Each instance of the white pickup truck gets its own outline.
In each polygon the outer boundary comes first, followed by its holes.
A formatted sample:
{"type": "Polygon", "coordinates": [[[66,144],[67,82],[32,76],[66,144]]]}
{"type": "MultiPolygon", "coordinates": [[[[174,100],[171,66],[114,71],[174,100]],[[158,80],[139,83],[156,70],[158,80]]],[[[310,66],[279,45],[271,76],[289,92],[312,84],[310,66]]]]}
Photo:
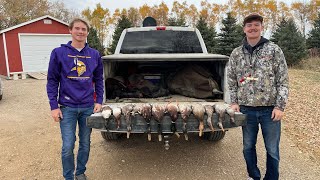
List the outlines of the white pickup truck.
{"type": "Polygon", "coordinates": [[[225,135],[227,129],[246,125],[246,118],[244,114],[232,112],[228,105],[228,93],[226,81],[226,65],[229,57],[222,55],[208,53],[204,42],[198,29],[187,27],[164,27],[155,26],[153,27],[141,27],[125,29],[121,35],[114,54],[103,57],[105,85],[105,100],[102,113],[97,113],[87,118],[87,126],[101,131],[102,137],[107,140],[115,140],[126,135],[129,139],[134,133],[145,133],[149,140],[155,139],[161,141],[164,137],[165,147],[169,147],[167,138],[174,134],[178,136],[183,135],[187,141],[189,133],[196,133],[203,138],[213,141],[221,140],[225,135]]]}

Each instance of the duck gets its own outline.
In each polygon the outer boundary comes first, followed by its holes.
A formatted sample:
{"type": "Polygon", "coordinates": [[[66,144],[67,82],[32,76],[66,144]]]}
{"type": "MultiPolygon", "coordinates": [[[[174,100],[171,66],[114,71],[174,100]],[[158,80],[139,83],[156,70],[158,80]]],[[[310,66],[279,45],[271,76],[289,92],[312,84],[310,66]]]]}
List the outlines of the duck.
{"type": "Polygon", "coordinates": [[[235,123],[235,112],[229,105],[226,109],[226,113],[230,116],[230,119],[231,123],[235,123]]]}
{"type": "Polygon", "coordinates": [[[212,132],[214,132],[214,129],[212,123],[212,118],[214,111],[214,107],[210,105],[206,105],[204,106],[207,116],[207,123],[212,132]]]}
{"type": "Polygon", "coordinates": [[[104,118],[107,119],[112,115],[112,108],[109,106],[103,106],[101,109],[102,112],[101,113],[104,118]]]}
{"type": "Polygon", "coordinates": [[[204,106],[198,103],[194,103],[193,105],[192,103],[192,111],[195,117],[199,122],[199,136],[201,137],[203,133],[204,127],[204,118],[205,110],[204,106]]]}
{"type": "Polygon", "coordinates": [[[218,117],[218,126],[223,132],[224,130],[223,123],[224,117],[225,119],[226,106],[223,104],[215,104],[215,110],[218,115],[219,119],[218,117]]]}
{"type": "Polygon", "coordinates": [[[152,104],[152,115],[154,118],[158,123],[158,140],[161,141],[162,141],[162,134],[161,123],[163,119],[164,115],[166,111],[166,105],[161,103],[154,103],[156,104],[152,104]]]}
{"type": "Polygon", "coordinates": [[[166,111],[169,115],[173,123],[171,124],[171,128],[174,134],[179,138],[180,136],[178,132],[176,132],[176,128],[177,129],[175,125],[176,120],[178,119],[178,115],[179,111],[178,103],[176,100],[176,103],[169,102],[166,107],[166,111]]]}
{"type": "Polygon", "coordinates": [[[151,127],[150,122],[152,115],[152,108],[151,104],[147,103],[143,103],[145,104],[137,104],[134,108],[132,112],[135,113],[137,113],[141,115],[147,123],[147,127],[148,141],[151,141],[152,140],[151,131],[151,127]]]}
{"type": "Polygon", "coordinates": [[[188,140],[187,129],[186,124],[187,126],[187,121],[189,117],[192,112],[192,108],[190,104],[184,103],[179,103],[179,105],[178,105],[182,120],[183,120],[183,131],[185,138],[185,140],[188,140]]]}
{"type": "Polygon", "coordinates": [[[132,123],[131,120],[132,122],[131,116],[132,118],[132,114],[131,112],[133,111],[134,105],[132,104],[128,104],[122,107],[122,112],[124,116],[126,121],[127,131],[127,138],[129,138],[131,130],[132,130],[131,123],[132,123]]]}
{"type": "Polygon", "coordinates": [[[121,117],[122,111],[121,107],[116,107],[112,109],[112,112],[115,119],[116,123],[117,130],[119,130],[121,122],[121,117]]]}

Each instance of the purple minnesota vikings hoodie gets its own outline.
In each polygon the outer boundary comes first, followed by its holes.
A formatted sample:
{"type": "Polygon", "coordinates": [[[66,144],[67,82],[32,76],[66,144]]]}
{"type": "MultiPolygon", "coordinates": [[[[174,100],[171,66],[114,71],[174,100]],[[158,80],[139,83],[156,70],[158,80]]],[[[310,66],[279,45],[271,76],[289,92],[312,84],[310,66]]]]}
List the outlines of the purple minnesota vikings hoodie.
{"type": "Polygon", "coordinates": [[[103,98],[103,67],[101,57],[98,51],[89,47],[87,43],[80,53],[78,50],[71,46],[71,41],[67,44],[63,44],[59,47],[54,49],[51,54],[48,70],[47,83],[47,92],[51,109],[52,110],[59,108],[58,104],[71,107],[90,107],[94,105],[94,90],[97,96],[96,103],[102,104],[103,98]]]}

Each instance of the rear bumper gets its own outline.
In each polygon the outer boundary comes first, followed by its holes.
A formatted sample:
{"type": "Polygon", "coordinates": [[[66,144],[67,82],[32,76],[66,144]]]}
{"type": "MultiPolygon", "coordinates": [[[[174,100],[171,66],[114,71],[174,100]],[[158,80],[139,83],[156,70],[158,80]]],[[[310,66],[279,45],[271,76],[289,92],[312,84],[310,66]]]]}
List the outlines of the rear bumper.
{"type": "MultiPolygon", "coordinates": [[[[126,122],[122,114],[120,127],[118,130],[115,120],[113,116],[105,120],[102,116],[91,116],[87,118],[87,126],[91,128],[97,129],[102,131],[117,132],[127,132],[126,122]]],[[[176,122],[172,122],[170,117],[167,114],[163,119],[161,123],[159,123],[152,118],[150,122],[151,133],[158,133],[158,128],[160,125],[162,133],[171,133],[175,132],[182,133],[183,131],[183,122],[180,115],[176,122]]],[[[230,122],[230,117],[227,113],[222,122],[224,129],[228,129],[246,125],[246,115],[238,112],[235,116],[235,123],[230,122]]],[[[136,114],[132,119],[131,126],[132,128],[131,133],[146,133],[148,130],[148,123],[144,120],[142,116],[136,114]]],[[[186,127],[187,132],[199,132],[199,122],[192,114],[188,119],[186,127]]],[[[211,121],[215,130],[217,131],[222,130],[218,126],[218,114],[214,113],[211,121]]],[[[204,123],[205,127],[203,132],[207,132],[211,131],[206,120],[207,116],[205,114],[204,123]]]]}

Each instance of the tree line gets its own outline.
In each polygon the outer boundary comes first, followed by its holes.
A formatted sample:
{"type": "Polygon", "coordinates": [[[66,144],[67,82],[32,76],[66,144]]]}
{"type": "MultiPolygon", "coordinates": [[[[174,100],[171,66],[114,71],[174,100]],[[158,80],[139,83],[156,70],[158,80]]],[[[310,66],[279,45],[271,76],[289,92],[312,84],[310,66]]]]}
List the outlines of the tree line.
{"type": "MultiPolygon", "coordinates": [[[[307,49],[312,48],[316,48],[320,49],[320,12],[317,17],[313,22],[313,27],[309,34],[307,40],[301,32],[297,26],[293,18],[285,19],[284,17],[281,21],[277,26],[275,30],[272,34],[270,38],[271,41],[274,42],[280,46],[284,53],[289,66],[297,65],[300,61],[307,57],[307,49]]],[[[222,26],[219,33],[216,32],[215,27],[208,24],[204,18],[200,16],[198,21],[195,25],[200,32],[203,38],[209,53],[216,53],[226,55],[230,55],[233,49],[241,45],[243,40],[245,36],[242,25],[237,24],[236,18],[232,16],[230,12],[226,14],[226,18],[222,19],[222,26]]],[[[113,35],[113,40],[106,52],[109,54],[113,54],[119,39],[122,31],[126,28],[133,27],[134,25],[127,16],[124,15],[123,14],[116,25],[116,29],[113,35]]],[[[179,19],[171,20],[168,25],[175,25],[184,26],[185,23],[179,19]]]]}
{"type": "Polygon", "coordinates": [[[113,28],[116,22],[124,15],[133,23],[133,26],[140,26],[145,17],[150,16],[156,18],[159,25],[169,25],[172,20],[176,20],[189,26],[194,27],[201,16],[211,27],[222,23],[222,19],[225,18],[227,12],[230,12],[237,22],[241,22],[245,16],[251,12],[257,12],[265,17],[265,31],[269,30],[274,31],[277,26],[284,18],[288,19],[293,18],[297,24],[300,31],[305,35],[307,26],[311,25],[316,18],[320,5],[320,1],[316,0],[312,0],[305,2],[295,2],[288,5],[282,1],[270,0],[230,0],[224,4],[211,3],[207,0],[200,1],[200,6],[199,10],[194,4],[188,4],[185,0],[184,2],[174,1],[170,10],[167,4],[163,2],[157,5],[150,6],[145,3],[142,7],[119,8],[112,12],[107,8],[102,7],[99,2],[94,9],[86,8],[80,12],[66,8],[62,0],[0,0],[0,29],[4,29],[29,20],[48,14],[64,21],[69,22],[74,16],[82,16],[89,20],[91,24],[97,31],[100,38],[104,39],[109,30],[113,28]]]}

